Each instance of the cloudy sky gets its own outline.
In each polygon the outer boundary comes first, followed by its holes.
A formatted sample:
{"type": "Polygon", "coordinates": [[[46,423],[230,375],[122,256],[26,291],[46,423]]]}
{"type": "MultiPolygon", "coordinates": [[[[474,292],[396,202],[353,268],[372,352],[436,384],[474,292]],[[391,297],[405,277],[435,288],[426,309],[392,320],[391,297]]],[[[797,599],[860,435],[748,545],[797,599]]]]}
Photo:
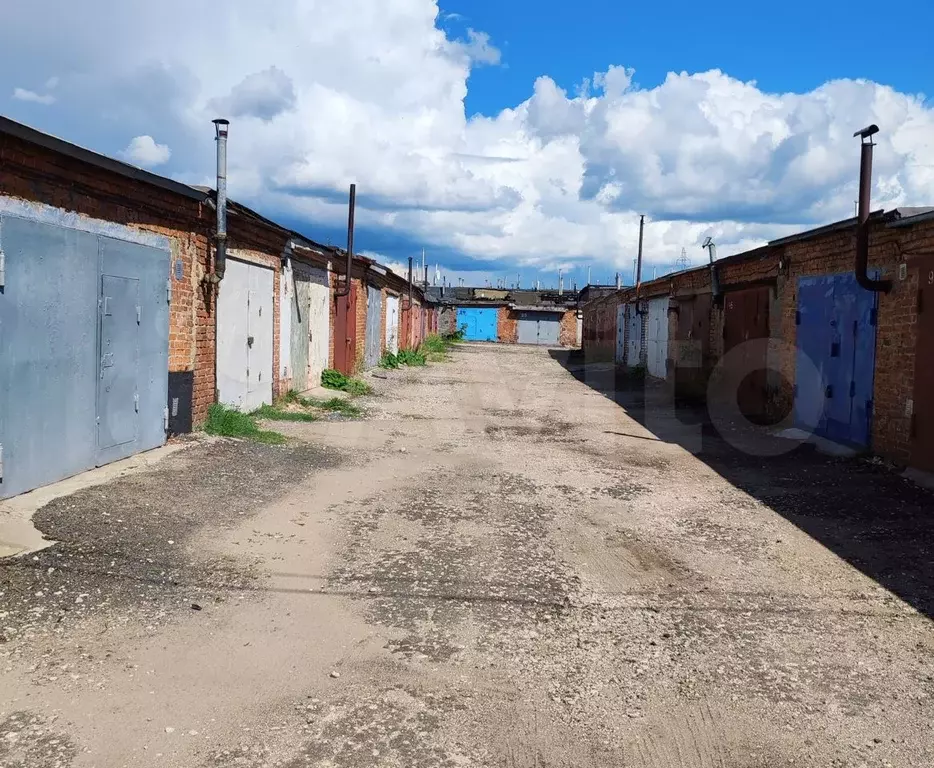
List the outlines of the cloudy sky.
{"type": "Polygon", "coordinates": [[[524,284],[554,276],[559,267],[582,285],[590,267],[595,282],[631,276],[640,212],[648,216],[645,245],[649,273],[667,271],[685,248],[691,263],[703,259],[700,243],[711,234],[722,256],[801,229],[852,215],[859,153],[853,131],[875,121],[881,126],[875,164],[874,208],[934,203],[934,106],[921,92],[934,64],[926,36],[934,23],[932,4],[919,2],[911,21],[864,0],[786,1],[773,17],[748,12],[749,3],[669,1],[662,19],[655,4],[578,0],[573,4],[542,0],[459,0],[439,6],[435,0],[229,0],[222,4],[191,0],[32,0],[6,7],[0,31],[0,112],[82,145],[186,182],[211,183],[214,116],[230,118],[230,186],[232,196],[320,240],[343,243],[348,183],[358,183],[358,248],[400,264],[426,247],[430,261],[475,282],[521,273],[524,284]]]}

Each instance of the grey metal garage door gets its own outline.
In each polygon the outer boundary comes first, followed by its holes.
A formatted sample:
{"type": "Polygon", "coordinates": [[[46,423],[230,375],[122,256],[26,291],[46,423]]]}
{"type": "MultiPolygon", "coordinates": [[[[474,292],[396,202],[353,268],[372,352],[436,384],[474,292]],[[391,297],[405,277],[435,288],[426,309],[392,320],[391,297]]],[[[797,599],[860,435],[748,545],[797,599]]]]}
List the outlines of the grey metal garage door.
{"type": "Polygon", "coordinates": [[[169,251],[18,216],[4,215],[0,217],[0,243],[5,259],[4,285],[0,289],[0,347],[3,357],[0,374],[0,498],[12,496],[164,443],[168,377],[168,299],[169,251]]]}
{"type": "Polygon", "coordinates": [[[555,346],[559,344],[559,337],[561,317],[561,313],[521,311],[519,315],[518,324],[518,343],[555,346]]]}
{"type": "Polygon", "coordinates": [[[370,368],[376,367],[380,361],[382,345],[382,292],[378,287],[368,286],[366,331],[365,340],[365,367],[370,368]]]}

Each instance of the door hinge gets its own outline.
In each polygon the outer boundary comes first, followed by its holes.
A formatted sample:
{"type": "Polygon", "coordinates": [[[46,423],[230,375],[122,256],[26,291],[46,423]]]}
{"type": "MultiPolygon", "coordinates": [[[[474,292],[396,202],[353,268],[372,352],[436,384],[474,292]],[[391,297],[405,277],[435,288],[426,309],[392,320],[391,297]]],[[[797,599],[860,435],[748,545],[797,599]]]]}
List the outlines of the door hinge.
{"type": "Polygon", "coordinates": [[[833,396],[833,387],[832,385],[828,385],[825,390],[825,397],[828,398],[832,398],[833,396]]]}
{"type": "Polygon", "coordinates": [[[0,247],[0,289],[5,288],[5,262],[6,258],[5,254],[0,247]]]}
{"type": "Polygon", "coordinates": [[[134,408],[136,413],[139,413],[139,394],[137,393],[135,394],[134,395],[134,408]]]}
{"type": "Polygon", "coordinates": [[[141,322],[141,308],[142,307],[138,306],[136,308],[136,312],[137,324],[139,325],[141,322]]]}
{"type": "Polygon", "coordinates": [[[3,445],[4,444],[0,443],[0,483],[2,483],[4,479],[3,451],[3,445]]]}
{"type": "Polygon", "coordinates": [[[171,303],[172,299],[172,283],[171,278],[166,280],[166,293],[167,303],[171,303]]]}
{"type": "Polygon", "coordinates": [[[169,426],[169,409],[166,405],[163,410],[163,420],[164,430],[168,432],[169,426]]]}

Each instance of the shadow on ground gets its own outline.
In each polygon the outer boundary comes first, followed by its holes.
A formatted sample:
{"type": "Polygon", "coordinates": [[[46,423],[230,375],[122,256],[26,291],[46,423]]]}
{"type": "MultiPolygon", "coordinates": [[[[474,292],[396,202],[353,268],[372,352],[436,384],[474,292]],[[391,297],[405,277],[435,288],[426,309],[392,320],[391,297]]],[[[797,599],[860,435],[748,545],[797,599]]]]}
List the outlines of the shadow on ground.
{"type": "Polygon", "coordinates": [[[760,501],[886,589],[934,619],[934,495],[903,478],[889,466],[867,459],[844,459],[825,456],[809,444],[802,445],[771,436],[766,430],[747,424],[714,424],[706,407],[677,403],[668,384],[635,379],[609,365],[585,366],[580,351],[552,350],[550,355],[579,380],[615,402],[659,440],[681,445],[737,488],[760,501]]]}

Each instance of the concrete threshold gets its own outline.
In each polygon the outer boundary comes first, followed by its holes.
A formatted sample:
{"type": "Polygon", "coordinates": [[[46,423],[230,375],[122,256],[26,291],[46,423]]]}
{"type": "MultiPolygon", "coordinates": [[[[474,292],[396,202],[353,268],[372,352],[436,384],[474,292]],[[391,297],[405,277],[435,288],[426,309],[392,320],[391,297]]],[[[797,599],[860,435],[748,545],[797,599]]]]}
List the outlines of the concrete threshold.
{"type": "Polygon", "coordinates": [[[170,455],[210,438],[199,438],[169,444],[71,477],[33,490],[0,502],[0,558],[28,555],[53,545],[55,541],[46,538],[33,525],[32,518],[35,512],[55,499],[92,487],[103,484],[119,477],[149,469],[170,455]]]}

